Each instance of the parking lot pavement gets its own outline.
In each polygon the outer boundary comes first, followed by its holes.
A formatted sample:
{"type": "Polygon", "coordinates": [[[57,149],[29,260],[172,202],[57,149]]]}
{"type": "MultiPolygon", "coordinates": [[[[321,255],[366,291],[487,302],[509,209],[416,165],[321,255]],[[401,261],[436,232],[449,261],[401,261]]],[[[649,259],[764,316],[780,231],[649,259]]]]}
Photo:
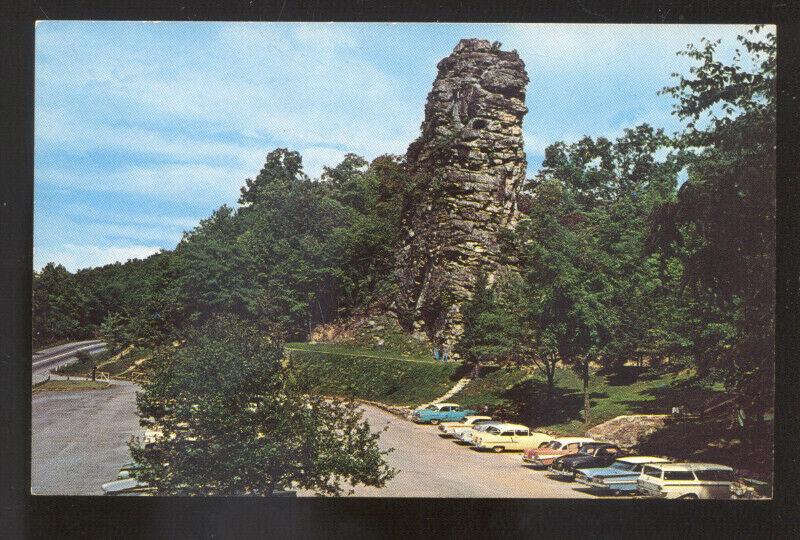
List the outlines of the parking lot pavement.
{"type": "MultiPolygon", "coordinates": [[[[41,392],[32,397],[32,493],[42,495],[90,495],[101,494],[100,484],[115,479],[119,468],[130,460],[127,443],[133,435],[143,435],[135,410],[136,384],[116,380],[109,389],[66,392],[41,392]]],[[[591,494],[574,488],[580,485],[549,479],[544,471],[535,471],[522,466],[520,453],[499,454],[478,452],[447,439],[439,438],[437,427],[416,424],[369,405],[363,405],[365,416],[375,430],[388,424],[389,429],[381,434],[380,447],[396,449],[388,456],[389,463],[401,472],[383,488],[356,486],[354,495],[374,497],[488,497],[549,498],[593,498],[591,494]]],[[[314,494],[309,492],[300,492],[301,496],[314,494]]]]}
{"type": "Polygon", "coordinates": [[[356,486],[354,496],[389,497],[478,497],[557,498],[593,498],[588,492],[572,489],[580,485],[549,479],[544,471],[536,471],[522,466],[521,453],[507,453],[499,454],[478,452],[439,436],[436,426],[419,425],[398,417],[376,407],[364,405],[365,417],[376,430],[388,424],[390,429],[381,434],[380,445],[383,449],[396,448],[388,457],[389,463],[401,472],[383,488],[356,486]]]}
{"type": "Polygon", "coordinates": [[[138,417],[135,411],[135,399],[136,385],[123,381],[113,381],[114,386],[106,389],[56,392],[52,391],[37,393],[32,397],[32,450],[31,492],[37,495],[101,495],[101,484],[115,479],[119,468],[130,461],[127,443],[133,435],[143,436],[144,431],[138,424],[138,417]]]}

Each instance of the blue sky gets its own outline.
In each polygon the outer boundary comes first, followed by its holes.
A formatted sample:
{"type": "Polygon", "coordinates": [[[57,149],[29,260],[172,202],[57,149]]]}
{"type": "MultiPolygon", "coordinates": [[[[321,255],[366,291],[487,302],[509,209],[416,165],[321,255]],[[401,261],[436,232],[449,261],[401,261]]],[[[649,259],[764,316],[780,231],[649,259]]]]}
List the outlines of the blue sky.
{"type": "Polygon", "coordinates": [[[501,41],[505,50],[517,49],[530,74],[524,134],[531,176],[541,163],[544,147],[558,140],[573,141],[584,135],[612,137],[643,121],[672,132],[679,128],[670,97],[655,94],[671,81],[671,72],[687,72],[690,62],[674,53],[703,37],[722,40],[721,57],[732,57],[736,36],[750,27],[730,25],[363,24],[72,22],[42,21],[36,27],[34,268],[53,260],[72,270],[145,256],[175,246],[183,233],[224,203],[234,204],[244,180],[257,174],[268,151],[280,146],[301,152],[307,173],[316,178],[324,165],[335,165],[347,151],[371,158],[384,153],[401,153],[418,134],[425,100],[436,74],[436,63],[450,53],[460,38],[475,37],[501,41]]]}

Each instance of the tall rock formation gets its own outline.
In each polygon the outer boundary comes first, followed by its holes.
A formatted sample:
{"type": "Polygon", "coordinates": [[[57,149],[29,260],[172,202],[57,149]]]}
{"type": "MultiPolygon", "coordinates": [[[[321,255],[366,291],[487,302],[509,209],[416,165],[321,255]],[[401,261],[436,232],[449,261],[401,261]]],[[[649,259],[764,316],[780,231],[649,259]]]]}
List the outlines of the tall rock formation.
{"type": "Polygon", "coordinates": [[[408,169],[415,183],[415,191],[404,210],[403,219],[405,242],[399,257],[397,276],[398,291],[392,309],[405,330],[426,335],[438,348],[449,349],[463,330],[460,305],[471,297],[478,272],[486,272],[491,280],[499,265],[498,234],[514,224],[517,195],[525,176],[526,166],[522,135],[522,121],[527,109],[524,104],[526,84],[529,80],[523,62],[515,51],[500,51],[500,44],[476,39],[460,40],[451,55],[438,63],[438,75],[428,96],[421,136],[409,146],[406,157],[408,169]]]}

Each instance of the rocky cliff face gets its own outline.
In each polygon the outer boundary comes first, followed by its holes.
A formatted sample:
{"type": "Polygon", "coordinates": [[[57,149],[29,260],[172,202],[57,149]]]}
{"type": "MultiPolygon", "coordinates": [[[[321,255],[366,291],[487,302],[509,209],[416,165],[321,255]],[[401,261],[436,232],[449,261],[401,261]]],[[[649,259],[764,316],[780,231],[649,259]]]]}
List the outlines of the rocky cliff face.
{"type": "Polygon", "coordinates": [[[485,271],[491,280],[499,265],[498,234],[514,223],[517,195],[525,176],[526,166],[522,135],[522,120],[527,110],[524,104],[526,84],[529,80],[522,61],[516,52],[501,51],[499,44],[477,39],[459,41],[452,54],[438,63],[438,75],[428,96],[421,136],[409,146],[406,158],[408,168],[415,182],[415,191],[404,209],[403,222],[405,241],[398,263],[397,281],[400,290],[391,307],[405,329],[427,337],[438,347],[448,349],[462,331],[461,304],[471,296],[477,275],[485,271]]]}

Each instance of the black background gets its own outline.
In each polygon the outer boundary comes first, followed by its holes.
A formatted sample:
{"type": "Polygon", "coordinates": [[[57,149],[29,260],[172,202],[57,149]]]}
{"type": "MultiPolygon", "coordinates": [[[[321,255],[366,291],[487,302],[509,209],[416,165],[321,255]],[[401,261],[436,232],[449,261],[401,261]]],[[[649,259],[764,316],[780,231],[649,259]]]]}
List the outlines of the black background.
{"type": "Polygon", "coordinates": [[[798,396],[798,328],[797,305],[800,282],[798,271],[800,232],[798,224],[800,154],[798,96],[800,10],[796,1],[618,1],[506,2],[483,0],[406,2],[260,1],[44,1],[18,1],[0,15],[0,50],[2,54],[0,156],[0,395],[0,538],[145,537],[239,538],[246,537],[304,538],[437,537],[441,538],[592,537],[640,536],[645,538],[710,536],[800,538],[798,494],[798,396]],[[361,21],[669,23],[772,23],[778,25],[778,197],[775,490],[773,501],[542,500],[448,499],[331,499],[30,497],[30,292],[32,271],[34,22],[38,19],[361,21]]]}

